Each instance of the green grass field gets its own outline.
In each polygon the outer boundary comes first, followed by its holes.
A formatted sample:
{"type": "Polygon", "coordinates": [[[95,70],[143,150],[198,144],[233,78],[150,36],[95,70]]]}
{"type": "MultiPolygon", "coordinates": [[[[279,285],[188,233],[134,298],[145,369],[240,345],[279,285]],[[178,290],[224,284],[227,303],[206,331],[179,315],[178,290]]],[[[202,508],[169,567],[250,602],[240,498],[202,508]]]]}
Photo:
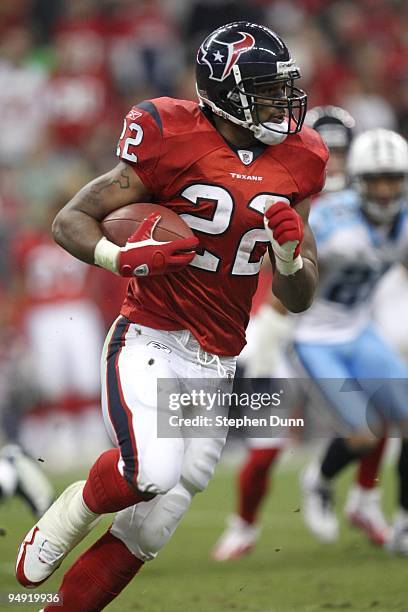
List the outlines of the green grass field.
{"type": "MultiPolygon", "coordinates": [[[[209,551],[223,528],[225,517],[233,507],[234,493],[234,473],[232,468],[221,465],[216,476],[205,493],[198,496],[172,540],[156,561],[146,566],[116,601],[105,609],[122,612],[211,612],[234,611],[263,612],[306,612],[334,610],[366,611],[408,611],[407,559],[393,557],[369,544],[360,533],[342,524],[341,540],[333,546],[324,546],[315,542],[303,526],[299,506],[297,471],[285,465],[278,469],[273,482],[272,492],[265,504],[262,513],[263,532],[259,544],[250,556],[230,563],[217,564],[209,559],[209,551]]],[[[22,591],[13,576],[15,552],[20,538],[32,525],[32,517],[20,500],[12,500],[0,507],[0,526],[5,532],[0,538],[0,594],[22,591]]],[[[386,510],[389,517],[392,511],[395,484],[391,469],[387,469],[384,488],[386,510]]],[[[60,569],[40,591],[47,592],[56,591],[64,572],[60,569]]],[[[351,476],[350,471],[340,479],[337,497],[340,508],[351,476]]],[[[91,543],[109,524],[107,519],[86,542],[91,543]]],[[[38,610],[40,605],[13,606],[8,610],[38,610]]],[[[60,479],[56,483],[59,491],[74,478],[60,479]]],[[[64,564],[65,569],[83,547],[78,548],[64,564]]]]}

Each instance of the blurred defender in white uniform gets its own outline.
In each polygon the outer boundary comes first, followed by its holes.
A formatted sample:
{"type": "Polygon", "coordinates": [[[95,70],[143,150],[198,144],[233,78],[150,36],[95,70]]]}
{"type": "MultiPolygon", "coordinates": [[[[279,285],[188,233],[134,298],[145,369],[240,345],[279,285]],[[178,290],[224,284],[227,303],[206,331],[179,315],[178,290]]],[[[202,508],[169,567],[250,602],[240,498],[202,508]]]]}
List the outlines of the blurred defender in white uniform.
{"type": "Polygon", "coordinates": [[[319,199],[311,214],[321,261],[319,293],[311,309],[299,318],[295,330],[295,351],[304,369],[316,384],[341,427],[336,430],[338,436],[329,445],[323,458],[306,468],[302,479],[304,520],[307,526],[318,539],[327,542],[335,540],[338,533],[337,520],[333,510],[332,482],[345,466],[368,453],[375,443],[374,435],[384,430],[384,426],[398,426],[402,440],[400,457],[398,462],[399,492],[398,506],[392,535],[386,543],[396,552],[408,554],[408,463],[406,390],[408,378],[408,367],[402,358],[380,334],[372,317],[372,295],[380,280],[394,264],[408,265],[408,209],[407,204],[408,146],[405,140],[395,132],[379,129],[364,133],[354,140],[348,160],[348,171],[352,182],[351,189],[319,199]],[[358,381],[358,388],[348,394],[340,393],[329,379],[358,381]]]}

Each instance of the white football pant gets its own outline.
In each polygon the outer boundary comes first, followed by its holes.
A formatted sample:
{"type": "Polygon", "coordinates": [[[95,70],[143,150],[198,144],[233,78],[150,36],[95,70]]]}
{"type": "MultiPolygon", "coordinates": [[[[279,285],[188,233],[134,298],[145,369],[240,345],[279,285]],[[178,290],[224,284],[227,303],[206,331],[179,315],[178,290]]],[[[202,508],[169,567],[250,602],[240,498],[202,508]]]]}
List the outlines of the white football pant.
{"type": "MultiPolygon", "coordinates": [[[[176,427],[172,437],[159,437],[158,432],[158,379],[168,379],[170,387],[175,392],[187,392],[186,379],[198,379],[207,392],[216,392],[221,379],[231,391],[236,361],[236,357],[219,357],[206,353],[188,330],[162,331],[131,323],[125,317],[119,317],[112,327],[106,340],[102,357],[102,405],[105,424],[112,441],[121,451],[119,471],[142,492],[156,493],[156,497],[150,501],[140,503],[117,513],[111,530],[139,559],[148,560],[154,558],[171,536],[188,508],[194,494],[205,489],[219,460],[227,434],[227,427],[197,430],[194,434],[202,437],[183,437],[187,431],[176,427]]],[[[195,407],[181,408],[181,415],[195,416],[195,407]]],[[[228,406],[217,408],[217,414],[228,414],[228,406]]]]}

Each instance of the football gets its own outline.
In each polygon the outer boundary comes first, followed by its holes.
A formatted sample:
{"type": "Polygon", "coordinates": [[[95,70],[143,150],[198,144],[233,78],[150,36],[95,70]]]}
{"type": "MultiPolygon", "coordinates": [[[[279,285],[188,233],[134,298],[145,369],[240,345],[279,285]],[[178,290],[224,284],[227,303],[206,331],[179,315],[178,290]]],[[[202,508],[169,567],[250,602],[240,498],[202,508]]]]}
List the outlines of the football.
{"type": "Polygon", "coordinates": [[[194,236],[193,232],[186,222],[173,211],[161,205],[149,203],[136,203],[125,206],[114,211],[105,217],[101,223],[101,227],[104,234],[110,241],[120,246],[124,246],[129,238],[137,229],[144,219],[152,213],[157,213],[161,215],[159,222],[154,231],[153,238],[159,241],[169,241],[181,238],[186,238],[194,236]]]}

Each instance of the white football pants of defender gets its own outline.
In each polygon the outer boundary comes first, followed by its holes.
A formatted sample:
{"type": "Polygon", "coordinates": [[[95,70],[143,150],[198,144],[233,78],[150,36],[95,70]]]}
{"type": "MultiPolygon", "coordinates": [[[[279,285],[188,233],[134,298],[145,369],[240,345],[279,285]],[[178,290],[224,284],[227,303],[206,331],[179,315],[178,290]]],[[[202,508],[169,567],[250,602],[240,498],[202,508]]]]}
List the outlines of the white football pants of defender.
{"type": "MultiPolygon", "coordinates": [[[[186,392],[185,378],[207,379],[206,392],[216,391],[220,379],[227,379],[232,384],[236,363],[236,357],[219,357],[205,352],[188,330],[162,331],[131,323],[123,317],[119,317],[108,334],[102,357],[102,406],[106,428],[114,444],[120,448],[119,470],[128,480],[132,479],[139,490],[156,494],[156,498],[125,509],[117,513],[110,532],[121,540],[135,556],[143,560],[153,559],[170,538],[187,510],[195,493],[205,490],[219,460],[226,438],[227,428],[218,428],[214,437],[201,437],[182,438],[182,432],[176,430],[177,437],[157,437],[157,379],[171,379],[174,390],[186,392]]],[[[225,414],[229,411],[226,405],[225,414]]]]}

